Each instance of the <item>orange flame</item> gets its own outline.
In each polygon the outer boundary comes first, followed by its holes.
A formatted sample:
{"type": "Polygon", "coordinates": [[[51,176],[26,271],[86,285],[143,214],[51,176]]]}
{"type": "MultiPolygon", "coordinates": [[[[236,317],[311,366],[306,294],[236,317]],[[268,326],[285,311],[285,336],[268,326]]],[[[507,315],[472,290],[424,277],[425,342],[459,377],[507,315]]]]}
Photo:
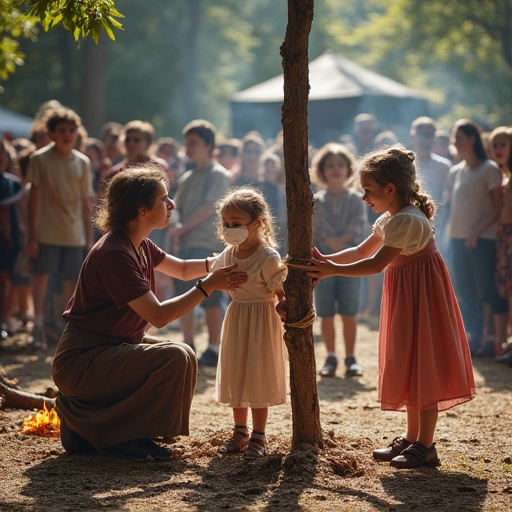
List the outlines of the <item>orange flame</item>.
{"type": "Polygon", "coordinates": [[[23,424],[19,432],[26,435],[31,434],[46,437],[59,437],[60,431],[60,421],[54,408],[48,411],[45,403],[43,403],[43,410],[36,411],[33,415],[27,417],[23,420],[23,424]]]}

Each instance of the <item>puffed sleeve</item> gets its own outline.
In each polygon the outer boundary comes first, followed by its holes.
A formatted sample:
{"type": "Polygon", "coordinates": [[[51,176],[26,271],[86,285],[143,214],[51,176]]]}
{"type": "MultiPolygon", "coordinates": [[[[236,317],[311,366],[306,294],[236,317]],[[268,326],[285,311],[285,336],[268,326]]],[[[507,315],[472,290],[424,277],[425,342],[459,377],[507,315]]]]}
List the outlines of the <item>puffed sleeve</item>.
{"type": "Polygon", "coordinates": [[[283,263],[279,254],[275,249],[268,248],[262,268],[262,274],[267,286],[268,291],[272,292],[281,288],[282,288],[287,275],[287,268],[283,263]]]}
{"type": "Polygon", "coordinates": [[[372,227],[372,232],[381,239],[383,240],[384,238],[384,227],[385,225],[388,221],[390,217],[390,213],[386,212],[378,218],[375,222],[372,227]]]}
{"type": "Polygon", "coordinates": [[[423,249],[433,236],[433,230],[428,220],[419,216],[410,214],[397,214],[389,219],[383,228],[384,234],[383,243],[389,246],[403,249],[403,254],[408,255],[423,249]]]}

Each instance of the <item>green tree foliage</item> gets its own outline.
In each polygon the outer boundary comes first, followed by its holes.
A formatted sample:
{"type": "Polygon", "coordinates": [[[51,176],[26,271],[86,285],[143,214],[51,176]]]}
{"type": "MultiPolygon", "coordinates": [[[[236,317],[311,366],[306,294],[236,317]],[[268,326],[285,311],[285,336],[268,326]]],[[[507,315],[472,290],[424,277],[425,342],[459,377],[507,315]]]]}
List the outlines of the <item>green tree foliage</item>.
{"type": "MultiPolygon", "coordinates": [[[[141,2],[137,0],[126,0],[122,5],[124,30],[116,33],[115,43],[107,39],[106,44],[108,56],[107,119],[123,123],[136,118],[150,120],[161,134],[179,136],[182,128],[190,119],[188,106],[193,103],[197,116],[212,119],[224,133],[229,131],[229,116],[225,101],[238,89],[239,78],[254,57],[253,49],[263,42],[255,35],[250,21],[254,16],[255,2],[247,4],[233,0],[199,1],[197,74],[193,83],[197,94],[193,95],[183,85],[187,67],[187,31],[192,21],[188,0],[141,2]]],[[[59,26],[47,32],[41,32],[37,44],[22,40],[21,49],[26,56],[26,65],[9,79],[1,102],[28,114],[35,112],[41,101],[56,98],[77,109],[79,102],[84,45],[73,44],[73,38],[59,26]],[[34,87],[34,76],[45,77],[37,81],[38,87],[34,87]]],[[[278,66],[280,62],[277,49],[273,53],[278,66]]]]}
{"type": "Polygon", "coordinates": [[[67,30],[71,32],[77,41],[90,35],[97,42],[102,28],[111,39],[115,40],[114,30],[123,28],[121,24],[115,19],[124,17],[115,8],[115,2],[111,0],[34,0],[27,2],[20,0],[0,0],[0,78],[5,79],[18,67],[23,65],[25,56],[20,49],[20,39],[24,38],[36,41],[38,31],[35,24],[40,23],[42,27],[46,31],[60,24],[67,30]]]}
{"type": "Polygon", "coordinates": [[[115,19],[124,17],[117,11],[114,0],[33,0],[28,15],[38,18],[46,31],[61,23],[65,29],[72,33],[76,41],[90,35],[96,43],[103,28],[111,39],[115,40],[114,30],[123,28],[121,23],[115,19]]]}
{"type": "Polygon", "coordinates": [[[0,0],[0,78],[4,80],[19,66],[23,64],[23,60],[24,56],[20,49],[20,39],[25,38],[35,40],[37,35],[36,22],[36,18],[29,16],[19,8],[20,1],[6,0],[0,0]]]}

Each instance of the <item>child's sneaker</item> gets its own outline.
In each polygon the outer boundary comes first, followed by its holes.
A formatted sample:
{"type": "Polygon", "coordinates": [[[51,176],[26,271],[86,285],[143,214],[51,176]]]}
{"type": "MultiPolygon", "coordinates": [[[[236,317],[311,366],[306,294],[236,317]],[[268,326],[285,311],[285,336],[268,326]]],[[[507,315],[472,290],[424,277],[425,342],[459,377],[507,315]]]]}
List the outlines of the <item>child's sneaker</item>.
{"type": "Polygon", "coordinates": [[[335,355],[331,355],[327,357],[327,358],[324,365],[323,366],[319,371],[319,375],[326,377],[334,377],[337,369],[338,363],[338,359],[335,355]]]}
{"type": "Polygon", "coordinates": [[[217,367],[218,361],[218,354],[213,350],[209,348],[207,348],[199,358],[198,361],[198,365],[213,367],[217,367]]]}
{"type": "Polygon", "coordinates": [[[362,376],[363,374],[363,369],[357,362],[354,356],[349,356],[345,358],[345,362],[346,370],[345,374],[347,377],[358,376],[362,376]]]}

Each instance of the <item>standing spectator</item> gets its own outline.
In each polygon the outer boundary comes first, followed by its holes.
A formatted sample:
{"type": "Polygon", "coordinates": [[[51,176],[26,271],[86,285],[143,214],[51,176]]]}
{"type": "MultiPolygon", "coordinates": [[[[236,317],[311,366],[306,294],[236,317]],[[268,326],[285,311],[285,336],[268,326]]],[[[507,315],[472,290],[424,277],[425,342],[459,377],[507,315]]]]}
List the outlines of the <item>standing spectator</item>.
{"type": "Polygon", "coordinates": [[[456,151],[451,142],[450,134],[447,130],[437,129],[435,136],[432,151],[436,154],[447,159],[453,164],[458,163],[459,158],[456,158],[456,151]]]}
{"type": "Polygon", "coordinates": [[[387,147],[395,145],[398,143],[398,139],[396,135],[393,131],[389,130],[385,130],[376,135],[374,142],[374,147],[376,148],[383,147],[387,147]]]}
{"type": "MultiPolygon", "coordinates": [[[[214,252],[222,252],[223,246],[218,237],[215,219],[215,203],[223,196],[230,185],[230,174],[226,169],[212,159],[215,146],[216,129],[209,121],[198,119],[187,124],[183,130],[186,154],[193,167],[180,178],[174,200],[179,219],[170,232],[174,251],[178,251],[178,256],[183,259],[207,258],[214,252]]],[[[216,290],[200,304],[204,310],[209,338],[209,345],[198,361],[201,365],[217,367],[223,312],[223,293],[216,290]]],[[[185,343],[194,348],[195,314],[193,310],[181,317],[181,324],[185,343]]],[[[178,296],[190,288],[192,282],[175,280],[175,292],[178,296]]]]}
{"type": "Polygon", "coordinates": [[[120,137],[123,126],[119,123],[115,122],[108,122],[102,126],[101,133],[101,139],[104,144],[107,157],[113,165],[117,164],[123,160],[123,156],[120,144],[120,137]]]}
{"type": "Polygon", "coordinates": [[[98,139],[88,137],[83,141],[82,152],[90,159],[93,184],[93,189],[96,195],[98,195],[100,191],[100,187],[106,173],[110,168],[112,166],[110,161],[106,155],[105,147],[102,141],[98,139]]]}
{"type": "Polygon", "coordinates": [[[277,209],[274,214],[276,237],[278,245],[278,250],[283,257],[287,252],[287,215],[286,194],[285,183],[286,179],[281,159],[278,155],[270,150],[267,150],[261,158],[261,164],[260,173],[262,181],[276,188],[277,192],[277,209]]]}
{"type": "Polygon", "coordinates": [[[231,139],[227,139],[218,144],[215,156],[216,161],[232,173],[232,178],[235,178],[239,171],[240,163],[240,152],[241,140],[233,138],[231,139]]]}
{"type": "MultiPolygon", "coordinates": [[[[90,159],[91,165],[92,178],[94,197],[91,203],[91,207],[94,213],[99,204],[101,192],[104,185],[105,178],[111,167],[111,163],[107,156],[103,142],[101,140],[94,138],[86,138],[83,143],[82,152],[90,159]]],[[[96,241],[101,237],[101,233],[98,229],[93,227],[93,231],[94,241],[96,241]]]]}
{"type": "MultiPolygon", "coordinates": [[[[127,123],[122,129],[120,135],[121,143],[124,149],[125,157],[122,161],[112,167],[106,175],[105,181],[107,182],[112,179],[114,175],[126,169],[143,164],[162,169],[167,173],[171,182],[173,179],[173,175],[168,164],[164,159],[152,155],[155,148],[155,131],[153,125],[149,122],[138,120],[134,120],[127,123]]],[[[165,250],[166,229],[153,230],[149,237],[158,247],[165,250]]],[[[159,274],[157,278],[157,296],[163,300],[163,291],[168,285],[168,277],[159,274]]],[[[105,185],[100,188],[104,189],[105,185]]]]}
{"type": "Polygon", "coordinates": [[[354,143],[357,156],[361,156],[370,151],[374,148],[374,141],[377,134],[377,120],[372,114],[366,113],[358,114],[354,119],[354,127],[353,131],[354,135],[354,143]]]}
{"type": "Polygon", "coordinates": [[[279,193],[277,187],[269,181],[263,181],[261,178],[261,159],[266,148],[265,142],[257,132],[249,132],[242,140],[242,147],[240,161],[240,170],[235,180],[235,186],[255,186],[262,192],[271,210],[272,215],[275,217],[280,208],[279,203],[279,193]]]}
{"type": "Polygon", "coordinates": [[[46,347],[44,327],[44,305],[49,275],[61,271],[63,278],[63,302],[67,303],[72,294],[84,256],[84,249],[90,249],[92,245],[92,228],[89,207],[89,200],[93,193],[89,159],[74,148],[81,120],[77,114],[70,109],[63,107],[52,111],[47,118],[47,128],[53,143],[35,152],[29,162],[27,180],[31,185],[28,203],[28,252],[32,260],[32,282],[34,305],[34,319],[33,342],[35,347],[46,347]]]}
{"type": "Polygon", "coordinates": [[[21,245],[21,233],[18,219],[17,204],[22,198],[23,190],[19,179],[11,173],[14,156],[14,150],[7,140],[3,139],[0,142],[0,341],[6,338],[9,334],[8,322],[9,312],[9,282],[21,245]]]}
{"type": "Polygon", "coordinates": [[[477,125],[469,119],[461,119],[455,123],[452,134],[457,152],[464,159],[450,170],[449,181],[450,203],[449,232],[453,262],[454,285],[473,355],[486,353],[486,331],[484,331],[483,306],[488,304],[493,315],[495,334],[495,345],[500,346],[505,342],[508,305],[506,300],[499,296],[495,282],[496,254],[496,235],[502,207],[502,175],[497,165],[487,158],[477,125]]]}
{"type": "Polygon", "coordinates": [[[447,179],[451,166],[451,162],[433,152],[433,143],[435,138],[436,128],[435,121],[431,118],[423,116],[413,120],[410,131],[410,138],[413,150],[416,154],[417,161],[418,175],[423,187],[437,205],[435,226],[438,247],[442,254],[445,254],[447,249],[447,243],[445,239],[446,213],[444,202],[446,198],[447,179]]]}
{"type": "MultiPolygon", "coordinates": [[[[328,143],[315,156],[312,163],[312,176],[319,189],[315,196],[315,208],[313,216],[313,243],[321,252],[328,253],[338,252],[346,248],[355,246],[362,240],[366,221],[366,214],[363,201],[353,186],[355,159],[345,146],[338,144],[328,143]]],[[[360,278],[337,276],[317,282],[314,293],[316,311],[321,320],[321,331],[327,353],[327,358],[319,373],[323,376],[334,377],[339,363],[335,347],[336,334],[335,325],[335,317],[338,313],[342,319],[345,350],[345,376],[361,376],[363,371],[356,359],[354,353],[357,331],[356,316],[358,312],[360,288],[360,278]]]]}
{"type": "Polygon", "coordinates": [[[166,161],[161,158],[158,158],[152,155],[155,144],[155,131],[153,126],[149,122],[138,120],[133,120],[126,124],[121,131],[120,138],[124,151],[125,157],[110,169],[107,179],[111,179],[113,175],[131,166],[143,164],[149,164],[164,170],[169,174],[169,167],[166,161]]]}
{"type": "Polygon", "coordinates": [[[183,156],[180,152],[180,145],[177,140],[171,137],[162,137],[157,140],[156,147],[156,157],[165,161],[169,167],[170,173],[172,180],[171,185],[171,189],[169,192],[170,197],[174,197],[177,180],[181,177],[185,170],[185,165],[183,160],[183,156]]]}
{"type": "MultiPolygon", "coordinates": [[[[490,136],[490,149],[492,158],[500,166],[503,176],[503,204],[498,226],[497,239],[497,257],[496,280],[498,291],[501,297],[508,300],[509,310],[507,336],[512,336],[512,183],[511,179],[512,161],[512,127],[501,126],[495,129],[490,136]]],[[[496,351],[499,355],[498,360],[502,361],[507,360],[512,364],[512,338],[509,338],[507,344],[503,347],[496,347],[496,351]],[[499,354],[502,348],[505,353],[499,354]]]]}

